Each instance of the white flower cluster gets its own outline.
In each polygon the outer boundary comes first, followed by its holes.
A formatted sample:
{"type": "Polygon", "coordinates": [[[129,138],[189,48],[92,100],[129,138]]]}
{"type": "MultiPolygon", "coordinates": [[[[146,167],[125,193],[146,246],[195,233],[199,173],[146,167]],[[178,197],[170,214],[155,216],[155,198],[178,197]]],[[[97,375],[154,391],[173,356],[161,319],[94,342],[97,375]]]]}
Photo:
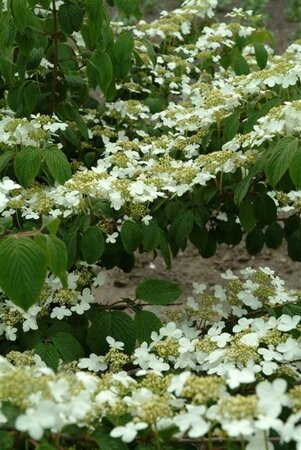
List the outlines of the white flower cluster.
{"type": "Polygon", "coordinates": [[[104,282],[104,272],[99,272],[97,276],[92,272],[84,267],[76,271],[68,274],[68,288],[63,288],[59,279],[52,276],[46,278],[44,286],[39,303],[31,307],[26,311],[16,305],[5,297],[3,293],[0,303],[0,335],[11,341],[16,341],[18,330],[22,330],[24,333],[38,329],[38,320],[46,316],[52,319],[63,320],[75,314],[82,315],[92,307],[90,306],[96,302],[95,297],[92,291],[93,287],[101,286],[104,282]],[[82,289],[81,286],[88,284],[92,287],[86,287],[82,289]]]}

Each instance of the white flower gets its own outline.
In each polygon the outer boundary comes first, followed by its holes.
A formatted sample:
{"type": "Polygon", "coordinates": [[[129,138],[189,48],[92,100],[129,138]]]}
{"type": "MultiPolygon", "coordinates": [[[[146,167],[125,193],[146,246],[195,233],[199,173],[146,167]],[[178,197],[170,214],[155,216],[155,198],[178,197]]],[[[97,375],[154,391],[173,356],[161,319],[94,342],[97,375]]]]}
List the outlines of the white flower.
{"type": "Polygon", "coordinates": [[[282,314],[278,319],[278,324],[277,328],[281,331],[285,331],[286,332],[296,328],[301,319],[301,317],[297,315],[296,315],[292,317],[286,314],[282,314]]]}
{"type": "Polygon", "coordinates": [[[172,377],[170,384],[168,388],[168,392],[175,393],[176,396],[180,396],[187,380],[190,377],[191,373],[192,372],[186,371],[185,371],[180,374],[181,375],[176,375],[172,377]]]}
{"type": "Polygon", "coordinates": [[[82,358],[79,360],[78,367],[82,369],[87,369],[94,372],[105,371],[108,367],[104,356],[97,356],[97,355],[93,353],[91,354],[90,354],[89,358],[82,358]]]}
{"type": "Polygon", "coordinates": [[[106,339],[107,343],[109,344],[110,348],[114,348],[118,350],[124,350],[124,343],[120,341],[116,341],[113,337],[109,336],[107,336],[106,339]]]}
{"type": "Polygon", "coordinates": [[[71,307],[71,311],[75,312],[80,315],[85,314],[83,313],[91,308],[91,306],[88,302],[82,301],[80,303],[76,304],[77,305],[71,307]]]}
{"type": "Polygon", "coordinates": [[[174,422],[178,427],[182,433],[186,433],[188,430],[188,436],[191,438],[198,438],[205,435],[209,429],[209,425],[202,416],[206,410],[204,406],[197,406],[187,405],[188,412],[175,416],[174,422]]]}
{"type": "Polygon", "coordinates": [[[61,320],[65,317],[73,315],[72,314],[72,312],[63,305],[64,306],[56,307],[52,310],[52,311],[50,315],[51,318],[58,318],[56,319],[61,320]]]}
{"type": "Polygon", "coordinates": [[[118,232],[113,232],[112,234],[108,235],[106,239],[106,243],[114,243],[112,244],[116,243],[116,241],[118,237],[118,232]]]}
{"type": "Polygon", "coordinates": [[[251,435],[254,431],[254,427],[253,422],[247,419],[242,419],[240,420],[234,420],[230,422],[223,422],[222,424],[222,428],[232,437],[243,436],[247,436],[251,435]]]}
{"type": "Polygon", "coordinates": [[[5,335],[6,339],[11,341],[15,341],[17,337],[17,328],[13,327],[9,325],[8,324],[5,328],[5,335]]]}
{"type": "Polygon", "coordinates": [[[31,408],[27,409],[25,413],[20,415],[15,422],[15,426],[18,431],[28,432],[31,438],[39,440],[41,439],[44,433],[44,430],[49,429],[56,428],[60,426],[63,426],[63,422],[59,416],[57,406],[52,402],[48,400],[43,400],[39,402],[36,408],[31,408]]]}
{"type": "Polygon", "coordinates": [[[200,294],[206,290],[206,284],[202,284],[194,282],[193,283],[192,285],[193,289],[193,293],[196,294],[200,294]]]}
{"type": "Polygon", "coordinates": [[[151,215],[148,215],[144,216],[141,220],[146,226],[148,226],[150,222],[153,218],[151,215]]]}
{"type": "Polygon", "coordinates": [[[99,287],[103,285],[105,283],[106,275],[104,272],[99,272],[97,275],[97,276],[94,281],[93,284],[94,287],[99,287]]]}
{"type": "Polygon", "coordinates": [[[147,423],[141,422],[136,423],[132,422],[128,422],[125,426],[120,426],[116,427],[111,431],[110,436],[114,437],[115,438],[121,438],[122,441],[126,443],[132,442],[136,437],[138,433],[139,430],[142,430],[148,427],[147,423]]]}
{"type": "Polygon", "coordinates": [[[229,333],[222,333],[219,335],[214,336],[210,339],[215,342],[216,342],[218,347],[221,348],[225,347],[228,342],[231,341],[232,337],[229,333]]]}
{"type": "Polygon", "coordinates": [[[161,328],[159,331],[160,335],[163,337],[171,338],[176,339],[180,339],[182,335],[183,334],[181,330],[177,328],[175,322],[168,322],[166,326],[161,328]]]}
{"type": "Polygon", "coordinates": [[[229,386],[231,389],[235,389],[241,385],[241,384],[245,384],[252,383],[255,381],[255,373],[250,370],[246,368],[240,370],[236,368],[232,368],[227,371],[226,377],[226,381],[229,386]]]}
{"type": "Polygon", "coordinates": [[[287,384],[286,380],[277,378],[271,383],[266,380],[259,383],[256,387],[256,392],[259,399],[258,402],[258,409],[260,413],[268,413],[274,417],[278,417],[281,411],[282,407],[288,405],[289,401],[286,394],[287,384]]]}

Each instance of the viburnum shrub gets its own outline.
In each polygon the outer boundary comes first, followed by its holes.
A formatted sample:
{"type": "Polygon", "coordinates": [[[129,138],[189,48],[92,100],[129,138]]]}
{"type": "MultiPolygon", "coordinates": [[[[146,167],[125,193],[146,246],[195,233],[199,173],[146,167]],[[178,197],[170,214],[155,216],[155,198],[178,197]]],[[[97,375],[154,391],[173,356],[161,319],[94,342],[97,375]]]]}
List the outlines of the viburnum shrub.
{"type": "Polygon", "coordinates": [[[55,449],[160,450],[204,448],[230,450],[301,450],[301,392],[300,387],[301,331],[301,291],[285,289],[284,283],[270,268],[242,269],[239,276],[227,270],[222,276],[224,283],[207,290],[204,284],[194,283],[193,294],[184,305],[175,304],[182,293],[178,285],[163,279],[146,280],[137,286],[134,297],[105,300],[105,269],[116,267],[130,273],[139,252],[162,257],[168,269],[173,259],[190,241],[204,259],[213,256],[219,243],[232,247],[244,240],[249,254],[256,255],[265,246],[276,250],[286,240],[289,257],[301,262],[301,87],[301,42],[294,42],[281,56],[274,53],[272,36],[262,25],[260,16],[235,8],[223,23],[214,16],[217,0],[186,0],[182,6],[149,23],[143,21],[136,0],[113,0],[121,21],[112,21],[102,0],[54,1],[3,0],[0,15],[0,76],[1,98],[0,123],[0,284],[1,288],[0,433],[1,449],[51,450],[55,449]],[[172,305],[165,314],[160,307],[172,305]]]}

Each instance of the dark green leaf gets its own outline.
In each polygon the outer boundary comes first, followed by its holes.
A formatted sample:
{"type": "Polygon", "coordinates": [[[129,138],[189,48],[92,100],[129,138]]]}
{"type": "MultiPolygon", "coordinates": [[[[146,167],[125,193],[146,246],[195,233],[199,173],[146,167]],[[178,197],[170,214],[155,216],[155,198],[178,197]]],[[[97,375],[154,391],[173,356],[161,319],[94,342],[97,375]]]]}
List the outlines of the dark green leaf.
{"type": "Polygon", "coordinates": [[[23,98],[25,106],[26,114],[31,114],[34,110],[38,102],[39,94],[39,90],[36,83],[35,82],[31,82],[26,85],[26,86],[24,90],[23,98]]]}
{"type": "Polygon", "coordinates": [[[102,255],[104,251],[105,247],[105,241],[102,232],[97,226],[93,226],[88,228],[86,232],[83,234],[81,242],[81,251],[85,261],[92,264],[98,261],[102,255]]]}
{"type": "Polygon", "coordinates": [[[137,8],[137,0],[114,0],[114,2],[118,9],[128,16],[133,13],[137,8]]]}
{"type": "Polygon", "coordinates": [[[263,233],[261,228],[257,227],[250,232],[248,234],[246,238],[246,247],[249,253],[249,254],[254,255],[258,253],[262,250],[265,241],[265,237],[263,233]]]}
{"type": "Polygon", "coordinates": [[[103,93],[106,94],[113,80],[113,68],[111,59],[107,53],[102,53],[96,50],[93,54],[88,61],[86,71],[87,69],[87,73],[88,79],[92,87],[95,88],[98,86],[102,89],[103,93]]]}
{"type": "Polygon", "coordinates": [[[145,341],[149,343],[151,340],[150,336],[153,331],[158,331],[162,326],[161,320],[153,313],[149,311],[140,311],[135,314],[134,321],[136,333],[136,337],[140,344],[145,341]]]}
{"type": "Polygon", "coordinates": [[[52,336],[52,340],[55,347],[62,357],[64,362],[71,362],[83,357],[84,355],[84,351],[81,345],[75,337],[69,334],[62,332],[58,332],[52,336]]]}
{"type": "Polygon", "coordinates": [[[235,56],[232,65],[233,63],[233,70],[235,71],[236,75],[246,75],[250,73],[250,69],[248,63],[244,57],[240,54],[237,54],[239,55],[235,56]]]}
{"type": "Polygon", "coordinates": [[[223,122],[223,142],[225,143],[233,139],[234,137],[238,132],[240,124],[240,112],[236,112],[226,118],[223,122]]]}
{"type": "Polygon", "coordinates": [[[93,437],[96,441],[99,447],[99,450],[128,450],[129,447],[119,439],[115,438],[113,438],[108,434],[104,433],[101,431],[97,430],[93,435],[93,437]]]}
{"type": "Polygon", "coordinates": [[[8,164],[12,159],[13,155],[13,152],[11,151],[5,151],[0,157],[0,172],[3,172],[6,168],[8,164]]]}
{"type": "Polygon", "coordinates": [[[43,152],[43,154],[46,164],[47,168],[50,174],[54,180],[63,185],[71,176],[71,168],[67,158],[63,151],[55,146],[46,148],[43,152]]]}
{"type": "Polygon", "coordinates": [[[123,32],[118,38],[113,48],[113,54],[114,58],[119,64],[123,64],[124,63],[131,58],[132,53],[134,48],[134,40],[133,33],[131,32],[123,32]]]}
{"type": "Polygon", "coordinates": [[[15,173],[19,181],[22,186],[27,187],[35,178],[38,174],[41,166],[41,151],[38,147],[24,147],[19,153],[18,153],[14,163],[14,167],[15,173]]]}
{"type": "Polygon", "coordinates": [[[261,43],[256,42],[254,45],[255,53],[256,60],[258,65],[260,69],[264,69],[266,67],[268,59],[268,53],[264,45],[261,43]]]}
{"type": "Polygon", "coordinates": [[[171,255],[166,236],[163,230],[162,231],[161,229],[159,246],[162,257],[165,263],[167,268],[170,268],[171,266],[171,255]]]}
{"type": "Polygon", "coordinates": [[[13,450],[14,448],[14,441],[12,437],[9,433],[8,431],[0,430],[0,440],[1,450],[13,450]]]}
{"type": "Polygon", "coordinates": [[[92,324],[88,331],[87,342],[92,351],[99,354],[104,354],[108,349],[108,345],[105,337],[110,336],[119,341],[124,342],[126,352],[130,353],[133,351],[136,339],[134,323],[129,315],[121,311],[113,311],[111,312],[104,312],[98,315],[96,319],[92,324]]]}
{"type": "Polygon", "coordinates": [[[39,355],[43,361],[47,364],[47,366],[51,368],[55,371],[57,370],[59,363],[59,354],[53,344],[47,343],[41,343],[34,349],[35,353],[39,355]]]}
{"type": "Polygon", "coordinates": [[[0,241],[0,286],[13,302],[22,308],[26,310],[37,301],[43,287],[47,270],[47,263],[46,256],[38,244],[28,237],[17,238],[13,237],[9,237],[0,241]]]}
{"type": "Polygon", "coordinates": [[[64,32],[71,35],[74,31],[79,31],[83,22],[83,11],[81,6],[75,3],[69,1],[62,4],[61,5],[58,11],[58,16],[59,22],[64,32]]]}
{"type": "Polygon", "coordinates": [[[289,173],[292,181],[297,189],[301,189],[301,149],[299,146],[289,164],[289,173]]]}
{"type": "Polygon", "coordinates": [[[193,217],[193,212],[190,208],[189,210],[185,210],[180,213],[174,220],[171,225],[168,233],[169,241],[174,244],[180,248],[182,248],[186,245],[187,238],[191,232],[193,227],[194,218],[193,217]]]}
{"type": "Polygon", "coordinates": [[[60,239],[53,235],[45,235],[41,236],[37,236],[36,241],[39,245],[43,248],[47,255],[48,266],[51,271],[54,275],[59,276],[66,271],[67,265],[67,251],[65,243],[60,239]]]}
{"type": "Polygon", "coordinates": [[[256,219],[254,215],[253,204],[251,200],[248,199],[243,201],[240,205],[239,210],[239,216],[240,222],[245,232],[249,232],[250,231],[255,227],[256,223],[256,219]]]}
{"type": "Polygon", "coordinates": [[[293,233],[291,235],[288,240],[288,254],[293,261],[296,261],[301,262],[301,228],[299,228],[293,233]]]}
{"type": "Polygon", "coordinates": [[[277,249],[281,244],[283,239],[283,235],[284,235],[282,227],[276,222],[274,222],[269,225],[266,231],[265,236],[265,240],[266,246],[270,248],[277,249]]]}
{"type": "Polygon", "coordinates": [[[293,158],[298,150],[298,139],[291,136],[282,139],[271,149],[268,152],[265,167],[265,171],[267,178],[269,184],[273,187],[275,187],[288,169],[293,158]]]}
{"type": "Polygon", "coordinates": [[[27,0],[10,0],[10,5],[15,24],[19,32],[24,32],[26,26],[27,20],[27,0]]]}
{"type": "Polygon", "coordinates": [[[124,247],[125,251],[129,253],[133,253],[139,246],[141,243],[143,238],[143,234],[141,228],[139,224],[130,220],[128,220],[123,223],[120,233],[121,240],[124,247]]]}
{"type": "Polygon", "coordinates": [[[268,225],[273,222],[277,220],[277,206],[274,200],[267,194],[261,194],[255,196],[253,203],[253,207],[254,215],[258,223],[265,224],[263,225],[268,225]]]}
{"type": "Polygon", "coordinates": [[[143,234],[143,245],[146,251],[149,252],[154,250],[159,246],[161,235],[160,229],[155,221],[152,220],[148,225],[143,226],[142,230],[143,234]]]}
{"type": "Polygon", "coordinates": [[[176,301],[182,293],[180,288],[174,283],[170,281],[166,280],[154,279],[150,279],[140,284],[136,289],[136,297],[139,299],[151,304],[162,305],[166,305],[176,301]]]}

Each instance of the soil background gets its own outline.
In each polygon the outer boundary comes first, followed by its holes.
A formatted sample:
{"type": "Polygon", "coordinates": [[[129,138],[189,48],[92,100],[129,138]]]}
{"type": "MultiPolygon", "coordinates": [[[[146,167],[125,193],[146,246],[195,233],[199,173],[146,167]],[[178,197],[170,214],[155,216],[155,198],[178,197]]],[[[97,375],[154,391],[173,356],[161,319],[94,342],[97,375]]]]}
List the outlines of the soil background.
{"type": "MultiPolygon", "coordinates": [[[[218,248],[216,255],[208,259],[204,259],[199,255],[198,250],[189,245],[186,250],[173,259],[172,268],[167,270],[163,261],[159,256],[154,260],[152,255],[137,255],[135,268],[128,275],[117,268],[106,271],[106,282],[103,287],[97,289],[97,299],[103,303],[112,302],[124,297],[135,298],[135,287],[141,282],[150,278],[164,278],[176,282],[183,290],[183,296],[191,295],[193,282],[201,282],[211,286],[222,283],[220,274],[230,269],[237,273],[242,268],[248,266],[254,267],[267,266],[275,270],[279,277],[285,280],[288,287],[295,289],[301,289],[301,263],[291,261],[287,254],[286,244],[276,250],[264,248],[261,253],[255,256],[250,256],[246,251],[244,241],[241,244],[233,248],[223,245],[218,248]]],[[[266,15],[267,27],[274,33],[277,52],[281,52],[295,39],[300,35],[301,24],[287,21],[286,14],[287,0],[270,0],[266,15]]],[[[161,9],[171,10],[179,6],[180,2],[176,0],[166,0],[162,2],[155,0],[144,0],[143,8],[145,13],[144,18],[149,21],[157,17],[161,9]]],[[[241,7],[243,1],[233,0],[230,5],[218,11],[218,15],[221,19],[234,7],[241,7]]]]}

